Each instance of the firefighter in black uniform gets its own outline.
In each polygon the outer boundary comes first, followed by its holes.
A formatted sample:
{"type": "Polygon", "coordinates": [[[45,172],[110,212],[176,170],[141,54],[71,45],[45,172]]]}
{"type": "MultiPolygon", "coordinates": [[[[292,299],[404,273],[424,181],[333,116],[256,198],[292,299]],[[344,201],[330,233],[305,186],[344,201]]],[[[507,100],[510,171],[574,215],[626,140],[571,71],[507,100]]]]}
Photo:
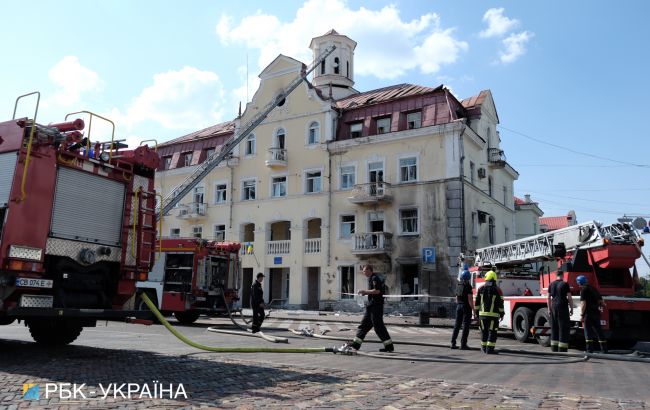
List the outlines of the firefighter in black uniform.
{"type": "Polygon", "coordinates": [[[264,279],[265,275],[260,272],[257,276],[251,287],[250,298],[251,307],[253,311],[252,326],[252,332],[255,333],[259,332],[265,317],[264,308],[265,306],[263,296],[263,292],[262,283],[264,279]]]}
{"type": "Polygon", "coordinates": [[[607,342],[602,331],[600,320],[600,308],[606,306],[604,301],[598,290],[589,285],[587,279],[583,274],[576,278],[577,283],[582,287],[580,294],[580,308],[584,331],[586,347],[587,353],[593,353],[594,343],[594,338],[597,337],[602,354],[608,352],[607,342]]]}
{"type": "Polygon", "coordinates": [[[456,314],[455,325],[452,333],[451,344],[451,349],[457,349],[456,340],[462,324],[461,346],[460,350],[469,350],[467,343],[470,325],[474,309],[472,294],[472,287],[470,283],[471,275],[468,270],[464,270],[461,274],[457,285],[456,296],[456,314]]]}
{"type": "Polygon", "coordinates": [[[549,285],[548,291],[547,304],[551,326],[551,350],[554,352],[567,352],[568,348],[570,321],[570,317],[573,313],[573,305],[571,292],[568,283],[564,281],[564,271],[558,270],[556,276],[556,280],[549,285]]]}
{"type": "Polygon", "coordinates": [[[504,312],[502,292],[496,283],[497,279],[496,273],[491,270],[485,274],[485,283],[477,292],[475,303],[475,312],[479,319],[479,327],[481,331],[481,348],[484,353],[491,354],[496,354],[495,350],[499,321],[504,317],[504,312]]]}
{"type": "Polygon", "coordinates": [[[379,350],[383,352],[393,352],[394,348],[393,343],[383,321],[384,296],[384,284],[380,277],[374,274],[372,266],[368,265],[363,267],[362,271],[368,279],[368,290],[360,290],[358,295],[368,296],[365,309],[365,314],[359,327],[356,336],[351,343],[346,344],[344,348],[348,347],[357,350],[361,347],[365,337],[372,327],[382,343],[384,347],[379,350]]]}

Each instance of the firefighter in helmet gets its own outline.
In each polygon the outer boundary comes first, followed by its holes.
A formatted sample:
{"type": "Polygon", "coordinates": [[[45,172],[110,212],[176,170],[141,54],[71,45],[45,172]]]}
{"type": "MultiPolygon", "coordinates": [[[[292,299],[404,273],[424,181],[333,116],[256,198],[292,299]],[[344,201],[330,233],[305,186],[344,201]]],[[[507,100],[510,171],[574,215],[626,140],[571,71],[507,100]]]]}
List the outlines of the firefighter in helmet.
{"type": "Polygon", "coordinates": [[[556,280],[549,285],[548,290],[547,304],[551,325],[551,350],[554,352],[568,352],[568,346],[570,327],[570,317],[573,313],[573,305],[570,287],[564,280],[564,271],[558,270],[556,274],[556,280]]]}
{"type": "Polygon", "coordinates": [[[261,272],[257,274],[256,279],[253,283],[251,287],[250,298],[251,307],[253,311],[252,326],[252,332],[255,333],[259,332],[265,317],[264,307],[265,308],[263,293],[262,283],[264,279],[265,275],[261,272]]]}
{"type": "Polygon", "coordinates": [[[477,292],[475,303],[474,303],[476,315],[479,319],[479,327],[481,331],[481,348],[484,353],[491,354],[496,354],[495,349],[497,338],[497,333],[499,322],[504,317],[504,307],[502,293],[501,289],[497,285],[497,274],[491,269],[485,276],[485,283],[477,292]]]}
{"type": "Polygon", "coordinates": [[[583,274],[576,278],[577,283],[581,286],[580,299],[580,309],[585,338],[586,348],[587,353],[593,353],[594,343],[594,338],[597,337],[600,347],[602,353],[608,353],[607,343],[602,330],[600,322],[600,308],[605,307],[605,303],[598,290],[588,284],[588,280],[583,274]]]}
{"type": "Polygon", "coordinates": [[[472,287],[470,283],[471,275],[468,270],[464,270],[460,275],[456,291],[456,314],[455,325],[452,333],[451,344],[451,349],[458,349],[456,342],[461,327],[462,325],[461,346],[461,350],[469,350],[467,343],[472,315],[474,310],[472,294],[472,287]]]}

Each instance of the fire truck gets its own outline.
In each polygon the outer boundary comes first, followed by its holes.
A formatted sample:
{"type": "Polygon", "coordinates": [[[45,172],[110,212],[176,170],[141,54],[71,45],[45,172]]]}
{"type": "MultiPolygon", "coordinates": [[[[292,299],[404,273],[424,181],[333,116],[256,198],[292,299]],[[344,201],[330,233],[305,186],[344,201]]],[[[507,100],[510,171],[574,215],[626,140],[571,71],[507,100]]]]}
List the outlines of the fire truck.
{"type": "Polygon", "coordinates": [[[24,321],[36,342],[53,345],[67,344],[76,339],[85,326],[94,326],[97,320],[123,320],[139,313],[125,309],[125,305],[135,294],[137,280],[146,280],[153,264],[156,239],[154,175],[160,160],[155,150],[143,144],[132,151],[114,137],[114,124],[111,140],[103,142],[91,142],[90,130],[93,119],[111,121],[87,111],[69,114],[63,123],[44,125],[36,121],[40,92],[20,96],[16,101],[13,120],[0,123],[0,324],[9,324],[16,320],[24,321]],[[37,99],[33,119],[15,117],[19,101],[28,96],[37,99]],[[68,121],[74,115],[89,117],[89,131],[84,137],[85,122],[80,118],[68,121]]]}
{"type": "Polygon", "coordinates": [[[481,275],[488,270],[493,269],[498,272],[498,285],[503,290],[505,315],[501,323],[501,328],[512,330],[516,339],[524,343],[533,335],[541,345],[550,346],[549,315],[547,307],[548,288],[558,270],[564,271],[573,296],[572,335],[582,337],[579,296],[581,287],[576,284],[576,279],[580,274],[586,276],[590,285],[594,287],[603,295],[606,305],[601,314],[601,324],[608,338],[620,347],[632,347],[637,341],[650,340],[650,299],[634,297],[638,280],[635,263],[642,253],[643,240],[634,228],[626,224],[602,225],[594,220],[546,233],[476,250],[472,277],[475,291],[485,283],[481,275]],[[524,293],[533,295],[523,297],[524,293]]]}
{"type": "Polygon", "coordinates": [[[180,323],[187,324],[195,322],[201,314],[215,314],[241,311],[235,302],[239,301],[237,288],[240,280],[239,243],[210,241],[196,238],[162,238],[155,262],[147,281],[137,282],[138,295],[135,308],[149,311],[140,296],[144,292],[156,304],[163,314],[173,314],[180,323]]]}

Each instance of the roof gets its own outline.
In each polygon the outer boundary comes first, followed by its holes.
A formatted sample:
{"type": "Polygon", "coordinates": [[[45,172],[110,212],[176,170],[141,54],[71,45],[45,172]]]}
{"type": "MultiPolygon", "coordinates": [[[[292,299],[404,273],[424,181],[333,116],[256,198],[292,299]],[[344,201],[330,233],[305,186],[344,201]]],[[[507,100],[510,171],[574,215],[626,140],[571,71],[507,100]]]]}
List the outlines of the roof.
{"type": "Polygon", "coordinates": [[[336,101],[336,108],[355,108],[360,106],[374,104],[387,101],[419,95],[430,93],[436,91],[442,90],[443,86],[441,85],[435,88],[404,83],[368,91],[352,95],[336,101]]]}
{"type": "Polygon", "coordinates": [[[231,133],[234,133],[235,127],[235,121],[228,121],[226,122],[220,123],[203,129],[174,139],[161,144],[161,146],[166,146],[175,144],[203,139],[231,133]]]}
{"type": "Polygon", "coordinates": [[[524,200],[515,196],[514,199],[515,206],[516,205],[524,205],[528,203],[524,200]]]}
{"type": "Polygon", "coordinates": [[[564,228],[570,226],[568,216],[556,216],[552,217],[543,217],[539,218],[539,225],[546,225],[548,231],[564,228]]]}
{"type": "Polygon", "coordinates": [[[482,105],[486,97],[488,97],[490,92],[489,90],[482,90],[479,94],[462,100],[461,102],[463,106],[464,107],[468,109],[470,108],[479,107],[482,105]]]}

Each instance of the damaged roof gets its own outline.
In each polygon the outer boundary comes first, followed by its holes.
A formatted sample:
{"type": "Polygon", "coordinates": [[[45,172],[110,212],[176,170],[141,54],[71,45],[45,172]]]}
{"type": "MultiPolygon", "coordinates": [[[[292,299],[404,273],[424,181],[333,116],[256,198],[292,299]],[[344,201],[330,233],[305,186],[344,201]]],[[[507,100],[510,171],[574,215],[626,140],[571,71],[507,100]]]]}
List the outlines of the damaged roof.
{"type": "Polygon", "coordinates": [[[220,123],[203,129],[174,139],[161,144],[161,146],[166,146],[186,142],[194,141],[212,137],[234,133],[235,127],[235,121],[228,121],[226,122],[220,123]]]}
{"type": "Polygon", "coordinates": [[[336,101],[336,107],[344,109],[352,108],[384,102],[438,91],[443,89],[442,85],[435,88],[405,83],[391,86],[360,93],[352,95],[336,101]]]}

